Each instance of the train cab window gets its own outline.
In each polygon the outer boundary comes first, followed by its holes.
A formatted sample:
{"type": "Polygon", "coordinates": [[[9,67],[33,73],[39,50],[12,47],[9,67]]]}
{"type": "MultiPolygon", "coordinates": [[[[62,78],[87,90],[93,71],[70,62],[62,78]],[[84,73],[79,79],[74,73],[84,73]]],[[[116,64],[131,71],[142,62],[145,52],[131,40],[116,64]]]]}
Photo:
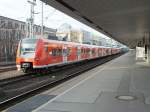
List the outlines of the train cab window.
{"type": "Polygon", "coordinates": [[[37,39],[23,39],[21,42],[21,44],[20,51],[22,55],[29,54],[30,52],[30,54],[35,52],[36,45],[37,39]]]}

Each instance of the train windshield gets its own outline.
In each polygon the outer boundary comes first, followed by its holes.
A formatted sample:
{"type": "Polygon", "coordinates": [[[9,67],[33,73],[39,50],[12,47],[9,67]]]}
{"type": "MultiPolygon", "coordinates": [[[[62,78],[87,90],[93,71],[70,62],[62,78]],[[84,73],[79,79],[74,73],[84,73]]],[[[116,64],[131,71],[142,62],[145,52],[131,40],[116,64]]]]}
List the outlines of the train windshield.
{"type": "Polygon", "coordinates": [[[37,39],[23,39],[21,42],[21,49],[20,47],[21,51],[20,49],[22,55],[29,54],[30,52],[30,54],[35,52],[37,39]]]}

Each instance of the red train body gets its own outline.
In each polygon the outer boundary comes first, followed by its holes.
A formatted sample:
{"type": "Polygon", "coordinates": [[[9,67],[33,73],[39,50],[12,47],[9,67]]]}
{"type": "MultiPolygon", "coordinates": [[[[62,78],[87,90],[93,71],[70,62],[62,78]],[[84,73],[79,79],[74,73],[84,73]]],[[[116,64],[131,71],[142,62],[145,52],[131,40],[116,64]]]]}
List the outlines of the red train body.
{"type": "Polygon", "coordinates": [[[114,48],[91,45],[81,44],[70,42],[59,41],[44,39],[31,39],[27,38],[22,40],[19,42],[17,53],[16,60],[17,69],[19,70],[23,70],[25,72],[35,69],[42,69],[54,66],[62,65],[72,63],[96,58],[119,53],[120,51],[120,49],[118,48],[114,48]]]}

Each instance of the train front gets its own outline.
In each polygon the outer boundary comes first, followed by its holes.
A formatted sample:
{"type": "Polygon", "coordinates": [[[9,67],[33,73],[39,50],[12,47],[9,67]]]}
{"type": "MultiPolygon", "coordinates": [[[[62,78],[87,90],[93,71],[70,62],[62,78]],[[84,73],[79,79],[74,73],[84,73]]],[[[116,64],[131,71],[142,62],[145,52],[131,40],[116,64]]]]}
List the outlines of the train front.
{"type": "Polygon", "coordinates": [[[37,44],[37,40],[39,39],[24,38],[26,39],[22,39],[19,43],[17,51],[16,61],[16,65],[18,70],[21,70],[26,73],[32,70],[33,69],[33,65],[35,57],[36,48],[37,44]]]}

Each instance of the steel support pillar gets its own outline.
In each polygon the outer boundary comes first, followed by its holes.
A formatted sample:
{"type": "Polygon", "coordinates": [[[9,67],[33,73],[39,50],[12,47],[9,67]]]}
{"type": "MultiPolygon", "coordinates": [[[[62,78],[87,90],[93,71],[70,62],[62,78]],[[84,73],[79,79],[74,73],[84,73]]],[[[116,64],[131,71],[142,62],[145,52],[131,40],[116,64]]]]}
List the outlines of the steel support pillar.
{"type": "Polygon", "coordinates": [[[147,62],[150,63],[150,45],[147,45],[147,62]]]}

